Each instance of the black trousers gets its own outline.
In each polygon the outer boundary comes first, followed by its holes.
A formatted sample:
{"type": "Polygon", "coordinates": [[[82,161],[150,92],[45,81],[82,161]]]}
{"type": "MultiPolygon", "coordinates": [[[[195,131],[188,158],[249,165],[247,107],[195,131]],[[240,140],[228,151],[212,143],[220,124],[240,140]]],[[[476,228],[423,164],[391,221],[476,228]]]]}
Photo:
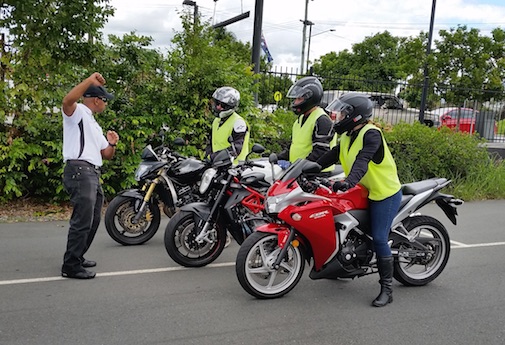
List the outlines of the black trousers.
{"type": "Polygon", "coordinates": [[[67,245],[63,260],[62,271],[73,273],[83,271],[82,263],[83,257],[89,248],[94,238],[101,219],[101,214],[104,198],[103,191],[100,182],[100,170],[92,165],[84,161],[68,161],[64,169],[63,182],[64,187],[70,196],[70,201],[73,206],[73,210],[69,225],[67,245]]]}

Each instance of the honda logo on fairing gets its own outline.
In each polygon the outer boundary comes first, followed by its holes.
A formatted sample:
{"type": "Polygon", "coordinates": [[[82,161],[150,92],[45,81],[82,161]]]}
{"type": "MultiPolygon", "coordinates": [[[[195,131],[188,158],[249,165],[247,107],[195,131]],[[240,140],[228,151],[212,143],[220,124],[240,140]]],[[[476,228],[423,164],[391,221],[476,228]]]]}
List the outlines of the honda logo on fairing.
{"type": "Polygon", "coordinates": [[[309,218],[314,219],[318,219],[324,217],[329,214],[329,211],[325,210],[325,211],[318,212],[310,215],[309,218]]]}

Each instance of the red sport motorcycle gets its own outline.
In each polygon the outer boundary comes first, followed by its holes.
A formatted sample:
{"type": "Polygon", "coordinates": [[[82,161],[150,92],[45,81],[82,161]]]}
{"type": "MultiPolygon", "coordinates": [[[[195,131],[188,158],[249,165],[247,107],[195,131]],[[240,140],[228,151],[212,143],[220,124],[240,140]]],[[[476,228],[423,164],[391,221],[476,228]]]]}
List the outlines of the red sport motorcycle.
{"type": "MultiPolygon", "coordinates": [[[[236,257],[236,275],[243,289],[256,298],[265,299],[281,297],[293,289],[301,279],[306,260],[313,263],[309,278],[316,279],[354,278],[378,272],[376,256],[373,249],[369,226],[367,190],[359,184],[345,192],[332,192],[330,181],[317,177],[320,167],[317,163],[299,159],[268,189],[264,212],[267,216],[267,223],[259,226],[242,244],[236,257]]],[[[433,200],[456,225],[457,206],[464,202],[440,191],[451,182],[444,178],[435,178],[402,185],[403,196],[399,211],[392,224],[389,241],[394,259],[394,278],[405,285],[414,286],[424,285],[434,280],[445,269],[450,253],[450,240],[446,228],[434,217],[419,214],[418,210],[433,200]]],[[[271,162],[275,162],[276,156],[271,156],[271,162]]]]}

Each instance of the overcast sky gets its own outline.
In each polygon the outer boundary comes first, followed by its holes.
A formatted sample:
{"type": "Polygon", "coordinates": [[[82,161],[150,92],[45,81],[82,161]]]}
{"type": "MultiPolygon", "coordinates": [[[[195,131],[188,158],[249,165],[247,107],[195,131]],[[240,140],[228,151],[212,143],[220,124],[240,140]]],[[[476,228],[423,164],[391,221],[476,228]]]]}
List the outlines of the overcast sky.
{"type": "MultiPolygon", "coordinates": [[[[410,0],[406,1],[390,0],[354,0],[350,1],[328,0],[309,0],[308,5],[308,20],[313,22],[310,46],[310,61],[327,53],[351,48],[352,44],[361,42],[366,37],[387,30],[395,36],[416,36],[422,31],[428,32],[431,17],[432,1],[426,0],[410,0]]],[[[174,32],[181,30],[180,12],[185,10],[193,14],[194,7],[182,5],[183,0],[111,0],[110,3],[116,10],[114,17],[109,19],[103,34],[121,35],[134,31],[139,35],[151,36],[155,41],[154,48],[159,48],[163,53],[169,49],[174,32]]],[[[301,62],[302,34],[306,0],[264,0],[263,21],[263,33],[274,61],[274,66],[285,68],[300,68],[301,62]]],[[[486,36],[492,29],[499,27],[505,30],[505,0],[439,0],[436,4],[434,27],[434,36],[440,30],[455,27],[459,24],[477,28],[486,36]]],[[[242,42],[252,41],[254,20],[255,0],[195,0],[202,20],[215,24],[249,11],[250,17],[226,27],[242,42]]],[[[307,27],[307,48],[309,31],[307,27]]]]}

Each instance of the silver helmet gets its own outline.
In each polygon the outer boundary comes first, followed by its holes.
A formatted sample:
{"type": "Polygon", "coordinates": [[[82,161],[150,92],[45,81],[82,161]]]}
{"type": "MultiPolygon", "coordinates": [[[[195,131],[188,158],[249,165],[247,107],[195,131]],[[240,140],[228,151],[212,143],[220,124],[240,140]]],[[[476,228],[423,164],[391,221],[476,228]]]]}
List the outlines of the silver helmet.
{"type": "Polygon", "coordinates": [[[216,117],[223,118],[230,116],[237,108],[240,100],[240,94],[235,88],[225,86],[219,88],[213,93],[211,103],[211,108],[213,113],[216,117]],[[217,109],[219,105],[221,109],[217,109]]]}

